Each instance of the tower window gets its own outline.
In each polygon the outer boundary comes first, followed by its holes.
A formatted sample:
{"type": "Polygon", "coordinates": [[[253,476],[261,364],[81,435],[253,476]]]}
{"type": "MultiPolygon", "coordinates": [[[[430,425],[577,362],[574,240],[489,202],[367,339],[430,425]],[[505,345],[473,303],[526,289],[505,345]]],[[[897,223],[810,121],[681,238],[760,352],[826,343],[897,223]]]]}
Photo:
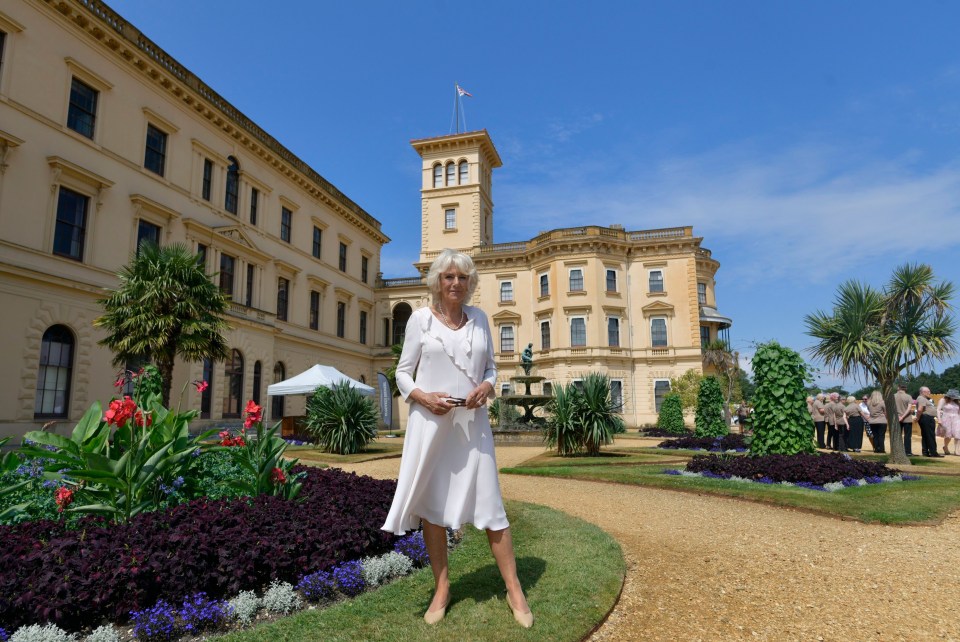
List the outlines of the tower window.
{"type": "Polygon", "coordinates": [[[446,185],[449,186],[455,185],[456,177],[456,166],[452,161],[446,165],[446,185]]]}
{"type": "Polygon", "coordinates": [[[440,163],[433,166],[433,185],[436,189],[443,186],[443,167],[440,163]]]}
{"type": "Polygon", "coordinates": [[[500,283],[500,302],[512,302],[514,299],[513,287],[513,283],[509,281],[504,281],[500,283]]]}
{"type": "Polygon", "coordinates": [[[586,329],[585,318],[579,317],[571,318],[571,347],[582,347],[586,345],[586,329]]]}
{"type": "Polygon", "coordinates": [[[616,270],[612,269],[606,269],[606,292],[617,292],[617,274],[616,270]]]}
{"type": "Polygon", "coordinates": [[[500,332],[501,352],[505,353],[510,352],[514,352],[515,345],[514,340],[514,327],[511,325],[501,326],[500,332]]]}
{"type": "Polygon", "coordinates": [[[459,163],[459,184],[463,185],[468,183],[469,179],[469,166],[468,161],[464,160],[459,163]]]}
{"type": "Polygon", "coordinates": [[[570,269],[569,278],[569,291],[574,292],[584,291],[583,269],[578,268],[570,269]]]}
{"type": "Polygon", "coordinates": [[[659,270],[654,270],[649,272],[649,293],[660,293],[664,292],[664,287],[663,272],[659,270]]]}

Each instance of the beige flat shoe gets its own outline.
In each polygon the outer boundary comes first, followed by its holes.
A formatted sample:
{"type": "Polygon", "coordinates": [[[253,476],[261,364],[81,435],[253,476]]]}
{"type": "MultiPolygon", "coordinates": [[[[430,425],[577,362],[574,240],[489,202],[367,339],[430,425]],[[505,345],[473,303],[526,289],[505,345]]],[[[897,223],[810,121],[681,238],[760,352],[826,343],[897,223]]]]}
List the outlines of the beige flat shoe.
{"type": "Polygon", "coordinates": [[[521,612],[514,608],[510,600],[509,594],[507,594],[506,601],[513,614],[515,620],[524,628],[531,628],[534,622],[534,617],[531,610],[526,611],[528,612],[521,612]]]}
{"type": "Polygon", "coordinates": [[[428,611],[423,615],[424,621],[428,624],[433,625],[438,623],[445,617],[445,613],[450,601],[448,598],[444,605],[439,610],[433,611],[428,611]]]}

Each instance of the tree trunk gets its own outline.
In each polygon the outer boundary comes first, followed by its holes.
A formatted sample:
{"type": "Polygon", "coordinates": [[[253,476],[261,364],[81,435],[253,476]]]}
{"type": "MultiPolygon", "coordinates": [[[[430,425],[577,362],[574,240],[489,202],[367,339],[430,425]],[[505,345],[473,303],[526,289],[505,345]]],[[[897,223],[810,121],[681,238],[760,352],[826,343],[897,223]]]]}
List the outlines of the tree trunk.
{"type": "Polygon", "coordinates": [[[161,377],[161,383],[162,405],[169,410],[172,384],[172,377],[174,364],[173,359],[169,359],[165,356],[158,356],[156,365],[161,377]]]}
{"type": "Polygon", "coordinates": [[[884,398],[888,423],[888,429],[890,440],[890,455],[888,463],[898,465],[910,465],[911,463],[905,452],[902,432],[894,398],[895,388],[893,380],[881,382],[882,393],[884,398]]]}

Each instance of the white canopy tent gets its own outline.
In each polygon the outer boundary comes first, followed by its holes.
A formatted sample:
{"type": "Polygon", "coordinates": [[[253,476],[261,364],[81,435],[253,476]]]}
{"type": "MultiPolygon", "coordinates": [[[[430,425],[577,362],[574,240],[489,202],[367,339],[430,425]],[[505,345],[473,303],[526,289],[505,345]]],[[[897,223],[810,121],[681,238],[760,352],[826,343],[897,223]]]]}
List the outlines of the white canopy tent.
{"type": "Polygon", "coordinates": [[[346,383],[359,391],[364,395],[371,396],[376,393],[375,388],[348,377],[332,366],[317,365],[291,378],[268,386],[268,396],[274,396],[312,393],[319,387],[331,387],[335,384],[346,383]]]}

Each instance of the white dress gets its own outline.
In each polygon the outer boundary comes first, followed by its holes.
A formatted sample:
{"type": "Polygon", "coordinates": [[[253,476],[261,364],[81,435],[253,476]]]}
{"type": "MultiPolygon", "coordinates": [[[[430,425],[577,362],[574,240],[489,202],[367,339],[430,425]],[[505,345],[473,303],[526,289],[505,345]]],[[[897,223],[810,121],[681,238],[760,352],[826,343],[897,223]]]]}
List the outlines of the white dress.
{"type": "MultiPolygon", "coordinates": [[[[508,526],[499,486],[493,439],[486,405],[474,410],[458,406],[440,417],[417,403],[411,401],[397,487],[391,508],[382,529],[398,534],[417,529],[421,518],[433,524],[455,528],[469,522],[480,529],[500,530],[508,526]]],[[[404,401],[416,387],[425,392],[445,392],[455,397],[465,397],[484,380],[495,385],[496,377],[492,338],[486,316],[476,307],[462,306],[469,321],[455,332],[435,318],[429,308],[421,308],[412,314],[407,324],[404,344],[396,372],[397,385],[404,401]]]]}

